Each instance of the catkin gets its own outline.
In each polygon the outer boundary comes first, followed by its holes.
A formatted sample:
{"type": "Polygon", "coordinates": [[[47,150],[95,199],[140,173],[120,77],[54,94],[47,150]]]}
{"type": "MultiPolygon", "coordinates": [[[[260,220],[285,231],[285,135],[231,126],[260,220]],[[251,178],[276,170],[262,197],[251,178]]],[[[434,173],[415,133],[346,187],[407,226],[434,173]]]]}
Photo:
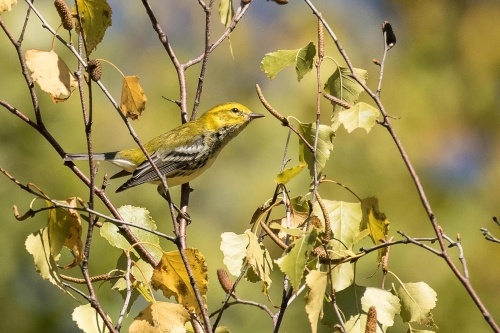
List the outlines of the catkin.
{"type": "Polygon", "coordinates": [[[102,68],[101,64],[98,60],[94,59],[88,62],[87,70],[90,76],[93,81],[99,81],[101,77],[102,72],[102,68]]]}
{"type": "Polygon", "coordinates": [[[54,0],[54,5],[60,17],[62,24],[63,28],[69,31],[73,29],[74,25],[72,16],[70,11],[67,5],[64,0],[54,0]]]}
{"type": "Polygon", "coordinates": [[[371,306],[368,311],[366,324],[365,329],[365,333],[376,333],[377,327],[377,315],[376,308],[373,306],[371,306]]]}
{"type": "MultiPolygon", "coordinates": [[[[220,284],[223,290],[227,293],[229,293],[233,287],[233,283],[229,277],[227,273],[224,269],[217,269],[217,276],[220,284]]],[[[234,296],[234,291],[232,295],[234,296]]]]}

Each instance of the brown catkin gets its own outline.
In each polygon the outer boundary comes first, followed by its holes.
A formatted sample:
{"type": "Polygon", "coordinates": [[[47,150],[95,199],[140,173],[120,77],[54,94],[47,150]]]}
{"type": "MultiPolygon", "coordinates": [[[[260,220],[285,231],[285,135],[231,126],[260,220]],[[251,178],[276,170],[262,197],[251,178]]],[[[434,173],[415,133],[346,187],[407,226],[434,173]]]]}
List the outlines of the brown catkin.
{"type": "MultiPolygon", "coordinates": [[[[229,277],[227,272],[223,269],[217,269],[217,276],[220,284],[223,290],[227,293],[229,293],[233,287],[233,283],[229,277]]],[[[232,295],[234,296],[234,291],[232,295]]]]}
{"type": "Polygon", "coordinates": [[[366,324],[365,329],[365,333],[376,333],[377,325],[377,315],[376,308],[373,306],[371,306],[368,311],[366,324]]]}
{"type": "Polygon", "coordinates": [[[87,71],[93,81],[99,81],[101,77],[102,73],[102,68],[101,64],[98,60],[94,59],[88,62],[87,71]]]}
{"type": "Polygon", "coordinates": [[[69,31],[73,29],[74,25],[72,16],[70,11],[67,5],[64,0],[54,0],[54,4],[59,15],[60,16],[63,28],[69,31]]]}
{"type": "Polygon", "coordinates": [[[282,5],[288,4],[288,0],[274,0],[275,3],[282,5]]]}
{"type": "Polygon", "coordinates": [[[321,59],[325,58],[324,57],[324,29],[322,21],[319,18],[318,20],[318,57],[321,59]]]}

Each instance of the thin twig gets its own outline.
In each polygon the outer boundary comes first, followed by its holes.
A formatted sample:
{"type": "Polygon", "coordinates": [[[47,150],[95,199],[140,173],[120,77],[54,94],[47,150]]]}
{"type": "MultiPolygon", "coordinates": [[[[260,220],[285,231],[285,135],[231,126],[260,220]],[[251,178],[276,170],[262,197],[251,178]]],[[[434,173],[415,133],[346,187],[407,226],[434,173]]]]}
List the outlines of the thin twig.
{"type": "Polygon", "coordinates": [[[126,284],[126,295],[125,300],[119,315],[116,326],[115,327],[117,331],[120,331],[121,329],[122,322],[124,318],[127,313],[127,309],[128,309],[131,297],[132,292],[130,274],[131,276],[131,268],[132,262],[131,257],[129,252],[125,252],[125,254],[127,258],[127,264],[125,276],[126,284]]]}
{"type": "Polygon", "coordinates": [[[304,137],[300,132],[293,127],[286,118],[275,110],[267,101],[263,95],[262,91],[259,85],[257,84],[256,83],[256,88],[257,94],[261,102],[266,109],[281,122],[283,126],[287,127],[300,137],[300,138],[309,149],[312,152],[314,152],[314,148],[304,137]]]}

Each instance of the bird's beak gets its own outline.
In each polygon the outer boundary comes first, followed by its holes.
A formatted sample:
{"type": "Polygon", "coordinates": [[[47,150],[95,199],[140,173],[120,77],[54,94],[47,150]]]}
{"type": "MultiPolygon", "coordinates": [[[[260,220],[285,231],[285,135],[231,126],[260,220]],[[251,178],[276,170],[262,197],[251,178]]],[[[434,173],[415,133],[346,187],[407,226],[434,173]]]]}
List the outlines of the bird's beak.
{"type": "Polygon", "coordinates": [[[251,120],[258,118],[264,117],[264,115],[263,114],[255,113],[250,113],[249,115],[250,119],[253,119],[251,120]]]}

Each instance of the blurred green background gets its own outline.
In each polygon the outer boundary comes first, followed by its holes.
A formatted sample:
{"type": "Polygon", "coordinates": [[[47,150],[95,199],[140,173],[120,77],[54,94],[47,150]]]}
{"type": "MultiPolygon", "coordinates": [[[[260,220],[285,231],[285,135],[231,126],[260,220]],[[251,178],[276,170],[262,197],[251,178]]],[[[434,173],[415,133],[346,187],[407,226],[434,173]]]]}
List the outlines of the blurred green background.
{"type": "MultiPolygon", "coordinates": [[[[383,102],[388,112],[399,119],[392,122],[418,172],[439,222],[450,237],[461,235],[472,283],[493,316],[500,322],[499,246],[484,240],[478,228],[485,227],[500,236],[490,217],[500,215],[500,25],[500,2],[455,0],[351,1],[316,1],[318,7],[339,38],[355,66],[369,70],[369,86],[376,89],[378,70],[371,59],[381,59],[383,43],[379,25],[385,20],[392,22],[398,41],[387,60],[382,92],[383,102]]],[[[281,49],[297,49],[316,39],[316,20],[304,2],[294,1],[284,7],[263,0],[254,0],[246,15],[227,41],[213,52],[208,66],[200,111],[227,100],[241,101],[256,112],[267,113],[257,99],[254,86],[260,84],[269,102],[282,114],[294,116],[305,122],[315,120],[315,76],[312,72],[298,84],[293,69],[287,69],[271,82],[258,68],[265,53],[281,49]]],[[[189,211],[193,221],[188,230],[188,243],[205,253],[210,273],[209,305],[215,310],[223,296],[216,280],[216,269],[223,266],[219,246],[221,232],[243,233],[254,210],[272,196],[275,185],[273,180],[280,168],[287,132],[272,116],[251,124],[247,130],[226,148],[212,168],[194,182],[189,211]]],[[[5,319],[0,322],[0,332],[73,332],[78,330],[71,320],[71,312],[79,304],[39,277],[23,244],[28,234],[44,226],[47,218],[42,214],[21,223],[12,217],[12,206],[16,204],[23,213],[33,198],[2,176],[0,180],[0,204],[4,230],[0,235],[0,311],[5,319]]],[[[338,131],[333,152],[325,172],[327,176],[348,186],[361,197],[376,196],[391,223],[391,235],[401,230],[414,237],[432,237],[432,231],[408,173],[386,130],[377,125],[368,135],[361,129],[349,134],[342,128],[338,131]]],[[[113,61],[126,75],[138,75],[148,97],[147,109],[141,120],[133,123],[135,130],[144,141],[180,124],[177,108],[162,97],[178,99],[178,83],[174,70],[139,2],[109,0],[113,13],[113,25],[92,56],[113,61]]],[[[63,164],[60,158],[38,133],[2,108],[0,165],[23,183],[34,182],[53,198],[62,199],[72,196],[88,197],[88,191],[63,164]]],[[[442,260],[415,246],[399,246],[392,249],[389,269],[405,282],[426,281],[438,293],[438,306],[432,313],[441,332],[490,332],[481,314],[442,260]]],[[[182,63],[201,54],[203,49],[204,14],[195,1],[157,2],[151,4],[182,63]]],[[[45,94],[39,93],[43,117],[48,128],[68,153],[85,151],[84,129],[77,95],[65,103],[53,104],[45,94]]],[[[118,150],[134,146],[126,128],[100,90],[94,89],[94,150],[99,151],[118,150]]],[[[4,33],[0,33],[0,97],[32,118],[31,104],[15,53],[4,33]]],[[[171,224],[164,201],[158,197],[154,186],[139,187],[116,195],[112,192],[120,183],[113,181],[109,193],[116,206],[127,204],[147,207],[163,232],[171,232],[171,224]]],[[[271,322],[260,309],[238,306],[229,309],[222,323],[235,332],[270,332],[271,322]]],[[[90,263],[92,274],[101,274],[113,267],[119,255],[98,236],[92,249],[90,263]]],[[[301,295],[287,311],[281,332],[308,332],[309,327],[301,295]]],[[[52,38],[33,14],[22,47],[50,50],[52,38]]],[[[371,277],[376,268],[375,254],[358,261],[356,281],[360,285],[380,286],[380,271],[371,277]]],[[[3,13],[1,18],[16,39],[23,24],[27,5],[22,0],[12,12],[3,13]]],[[[123,301],[105,283],[98,291],[99,300],[115,320],[123,301]]],[[[120,96],[121,76],[104,63],[103,82],[117,100],[120,96]]],[[[269,304],[260,291],[261,286],[244,282],[238,289],[240,296],[269,304]]],[[[324,199],[353,201],[354,197],[338,187],[326,185],[320,189],[324,199]]],[[[50,24],[58,26],[58,18],[51,1],[35,3],[50,24]]],[[[292,196],[304,194],[309,181],[306,172],[288,185],[292,196]]],[[[199,67],[188,70],[189,101],[192,106],[199,67]]],[[[275,274],[270,296],[277,305],[281,296],[279,274],[275,274]]],[[[56,50],[74,70],[76,63],[64,47],[56,43],[56,50]]],[[[327,39],[326,54],[342,63],[331,40],[327,39]]],[[[326,60],[321,77],[324,83],[333,70],[333,62],[326,60]]],[[[216,39],[223,29],[215,12],[212,39],[216,39]]],[[[116,172],[113,165],[101,164],[98,177],[116,172]]],[[[126,324],[146,305],[136,302],[126,324]]],[[[323,101],[324,123],[329,123],[330,107],[323,101]]],[[[392,332],[403,332],[408,328],[398,319],[392,332]]],[[[288,155],[296,162],[296,139],[288,155]]],[[[179,189],[172,189],[173,195],[178,201],[179,189]]],[[[458,264],[458,252],[449,250],[458,264]]],[[[173,245],[165,243],[165,250],[173,250],[173,245]]],[[[279,256],[279,250],[272,248],[272,255],[279,256]]],[[[329,332],[322,325],[319,332],[329,332]]]]}

